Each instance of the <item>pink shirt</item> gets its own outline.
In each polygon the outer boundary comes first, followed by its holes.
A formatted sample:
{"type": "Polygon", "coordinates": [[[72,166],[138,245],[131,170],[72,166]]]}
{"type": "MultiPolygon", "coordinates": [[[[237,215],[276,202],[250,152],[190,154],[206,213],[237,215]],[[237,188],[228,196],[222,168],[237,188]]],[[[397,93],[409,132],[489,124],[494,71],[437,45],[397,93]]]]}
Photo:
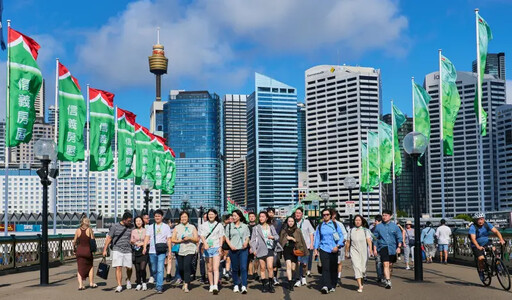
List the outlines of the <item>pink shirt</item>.
{"type": "Polygon", "coordinates": [[[132,244],[136,244],[138,242],[144,242],[145,237],[146,233],[146,229],[145,228],[141,228],[139,233],[139,229],[133,229],[131,235],[131,240],[130,240],[132,244]]]}

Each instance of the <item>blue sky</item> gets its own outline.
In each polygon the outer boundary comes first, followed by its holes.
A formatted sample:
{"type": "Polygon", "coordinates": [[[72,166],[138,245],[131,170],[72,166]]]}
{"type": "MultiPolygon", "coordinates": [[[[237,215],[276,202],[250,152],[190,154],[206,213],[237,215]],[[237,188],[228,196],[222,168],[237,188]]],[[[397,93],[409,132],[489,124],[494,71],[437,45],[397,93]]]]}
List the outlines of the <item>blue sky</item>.
{"type": "MultiPolygon", "coordinates": [[[[88,82],[93,87],[107,90],[116,94],[115,103],[122,108],[135,112],[140,125],[149,126],[149,109],[154,97],[154,76],[148,72],[147,59],[156,40],[156,27],[161,26],[161,40],[169,60],[169,74],[163,77],[162,94],[167,95],[170,89],[207,90],[222,95],[229,93],[251,94],[254,84],[254,72],[259,72],[297,88],[300,101],[304,96],[304,70],[320,64],[341,64],[367,66],[381,69],[382,79],[383,113],[389,113],[391,98],[408,115],[411,111],[411,75],[421,84],[425,75],[437,69],[437,52],[440,47],[460,71],[469,71],[475,55],[475,39],[474,8],[478,8],[493,30],[494,39],[489,46],[490,52],[512,53],[512,38],[509,31],[512,26],[512,1],[504,0],[403,1],[391,0],[333,0],[317,1],[295,0],[270,0],[248,1],[226,0],[210,1],[206,0],[188,1],[170,0],[108,1],[4,0],[4,21],[11,18],[13,28],[36,39],[41,45],[39,62],[46,80],[47,104],[54,102],[55,57],[59,57],[84,88],[88,82]]],[[[0,54],[0,68],[5,68],[6,51],[0,54]]],[[[512,67],[507,67],[507,72],[512,79],[512,67]]],[[[1,72],[0,81],[5,82],[5,73],[1,72]]]]}

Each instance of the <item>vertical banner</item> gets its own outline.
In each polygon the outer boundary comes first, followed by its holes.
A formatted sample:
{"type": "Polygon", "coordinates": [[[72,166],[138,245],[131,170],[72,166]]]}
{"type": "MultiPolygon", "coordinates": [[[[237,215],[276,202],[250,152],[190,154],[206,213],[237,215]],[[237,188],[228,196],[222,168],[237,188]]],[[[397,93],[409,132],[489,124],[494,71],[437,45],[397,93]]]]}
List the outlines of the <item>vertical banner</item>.
{"type": "Polygon", "coordinates": [[[135,128],[136,159],[135,185],[140,185],[143,179],[147,179],[154,180],[154,174],[153,170],[154,166],[153,160],[152,141],[154,136],[150,133],[148,129],[137,124],[136,123],[135,128]]]}
{"type": "Polygon", "coordinates": [[[379,138],[378,133],[369,131],[368,134],[367,146],[368,148],[368,158],[369,180],[369,188],[372,188],[380,184],[380,179],[379,148],[379,138]]]}
{"type": "Polygon", "coordinates": [[[477,29],[477,48],[478,84],[477,91],[474,105],[475,111],[480,128],[480,132],[482,136],[486,136],[487,132],[486,130],[487,126],[487,114],[483,107],[482,102],[482,84],[484,76],[487,58],[488,49],[488,45],[489,41],[493,39],[493,37],[490,26],[487,23],[479,14],[477,10],[476,15],[477,29]]]}
{"type": "Polygon", "coordinates": [[[155,138],[152,140],[154,164],[154,169],[155,189],[162,190],[166,187],[164,183],[166,168],[165,159],[165,139],[156,135],[155,138]]]}
{"type": "Polygon", "coordinates": [[[398,131],[405,122],[406,118],[404,114],[393,104],[392,107],[393,129],[394,161],[394,176],[400,176],[402,171],[402,163],[401,156],[400,145],[398,137],[398,131]]]}
{"type": "Polygon", "coordinates": [[[393,160],[392,137],[392,129],[390,125],[380,120],[378,129],[379,131],[379,147],[380,181],[383,183],[391,183],[391,167],[393,160]]]}
{"type": "Polygon", "coordinates": [[[118,174],[117,172],[118,179],[128,179],[134,177],[134,173],[132,169],[133,160],[135,152],[135,124],[136,115],[131,112],[117,108],[117,118],[118,130],[117,134],[118,136],[117,140],[118,160],[118,174]]]}
{"type": "Polygon", "coordinates": [[[89,89],[90,97],[90,165],[90,171],[102,171],[107,170],[113,167],[112,140],[114,137],[114,131],[115,127],[114,120],[114,107],[113,102],[114,98],[114,94],[101,90],[91,88],[89,89]]]}

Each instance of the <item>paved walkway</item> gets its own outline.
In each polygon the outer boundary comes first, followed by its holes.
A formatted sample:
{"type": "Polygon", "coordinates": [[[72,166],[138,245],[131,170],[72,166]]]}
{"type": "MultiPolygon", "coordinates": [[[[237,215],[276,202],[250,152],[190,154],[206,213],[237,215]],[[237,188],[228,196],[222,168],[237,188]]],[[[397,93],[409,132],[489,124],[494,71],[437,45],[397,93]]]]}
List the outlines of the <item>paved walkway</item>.
{"type": "Polygon", "coordinates": [[[47,287],[39,287],[39,271],[34,271],[0,276],[0,299],[38,300],[47,299],[190,299],[228,299],[283,299],[306,299],[310,300],[314,297],[329,299],[408,299],[414,300],[425,299],[433,300],[446,299],[512,299],[512,293],[503,291],[495,278],[490,287],[483,287],[479,282],[477,274],[474,268],[465,266],[432,264],[424,265],[424,283],[413,282],[414,272],[405,270],[403,263],[399,262],[393,273],[393,289],[387,290],[374,283],[375,273],[374,262],[369,261],[369,281],[362,294],[356,292],[357,288],[349,262],[344,266],[343,275],[343,288],[338,288],[334,294],[323,295],[318,291],[319,285],[319,277],[315,274],[308,280],[311,284],[307,287],[295,288],[294,293],[279,287],[275,294],[262,294],[259,290],[259,283],[249,282],[249,291],[248,295],[234,294],[230,285],[222,289],[217,297],[209,294],[206,286],[199,286],[197,282],[192,283],[192,291],[188,294],[184,294],[180,288],[166,284],[164,293],[159,295],[152,291],[145,291],[125,290],[121,293],[114,293],[115,283],[114,273],[112,269],[108,281],[97,280],[99,287],[95,289],[77,290],[76,274],[76,263],[70,263],[50,270],[50,277],[51,285],[47,287]]]}

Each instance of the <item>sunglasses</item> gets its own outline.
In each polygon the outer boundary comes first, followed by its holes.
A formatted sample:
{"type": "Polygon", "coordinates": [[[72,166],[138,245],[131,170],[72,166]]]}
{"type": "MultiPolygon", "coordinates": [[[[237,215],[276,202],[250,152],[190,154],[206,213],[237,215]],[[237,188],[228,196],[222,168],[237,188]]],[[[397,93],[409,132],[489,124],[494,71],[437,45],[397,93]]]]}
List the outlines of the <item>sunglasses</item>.
{"type": "Polygon", "coordinates": [[[326,216],[330,216],[330,214],[323,214],[324,218],[326,216]]]}

